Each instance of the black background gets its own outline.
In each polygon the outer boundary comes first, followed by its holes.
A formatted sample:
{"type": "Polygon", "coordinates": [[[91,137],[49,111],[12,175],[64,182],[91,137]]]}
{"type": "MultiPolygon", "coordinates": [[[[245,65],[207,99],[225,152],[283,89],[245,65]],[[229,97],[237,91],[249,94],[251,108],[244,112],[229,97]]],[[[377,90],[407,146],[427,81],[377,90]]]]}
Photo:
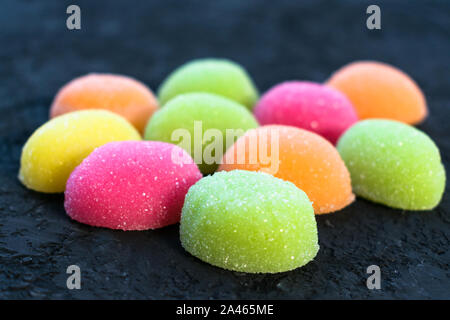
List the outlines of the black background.
{"type": "Polygon", "coordinates": [[[353,60],[370,59],[388,62],[409,73],[425,92],[430,111],[430,117],[420,126],[439,146],[445,167],[449,170],[450,62],[450,7],[448,1],[349,1],[251,0],[51,1],[2,0],[0,6],[0,298],[176,298],[223,299],[332,298],[344,299],[361,298],[450,298],[449,209],[448,186],[440,205],[431,212],[408,212],[391,209],[359,199],[352,205],[337,213],[317,217],[321,250],[315,260],[304,267],[291,272],[271,275],[252,275],[227,271],[206,264],[184,252],[179,242],[177,225],[154,231],[124,232],[90,227],[71,221],[64,213],[62,195],[45,195],[26,190],[17,179],[21,147],[32,132],[47,120],[49,106],[58,88],[75,77],[91,72],[106,72],[130,75],[144,82],[154,90],[171,70],[188,60],[201,57],[226,57],[241,63],[251,73],[261,93],[280,81],[296,79],[322,82],[336,69],[353,60]],[[66,6],[77,3],[81,8],[82,30],[69,32],[66,27],[66,6]],[[380,4],[382,15],[382,30],[369,31],[366,27],[366,9],[369,4],[380,4]],[[82,290],[66,289],[66,267],[72,264],[80,265],[82,274],[82,290]],[[381,290],[368,290],[366,268],[373,263],[381,267],[381,290]]]}

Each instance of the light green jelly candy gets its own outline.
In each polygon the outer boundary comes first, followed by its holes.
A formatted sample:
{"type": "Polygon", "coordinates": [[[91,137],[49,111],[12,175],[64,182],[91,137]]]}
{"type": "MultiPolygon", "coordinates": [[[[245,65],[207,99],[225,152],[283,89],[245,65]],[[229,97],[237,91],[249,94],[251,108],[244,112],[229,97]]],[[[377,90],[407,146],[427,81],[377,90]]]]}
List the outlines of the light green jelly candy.
{"type": "Polygon", "coordinates": [[[145,139],[166,142],[178,145],[190,153],[204,175],[214,172],[217,168],[225,151],[242,135],[249,129],[257,128],[258,124],[252,114],[243,106],[229,99],[217,95],[206,93],[190,93],[178,96],[167,103],[165,107],[156,112],[152,117],[147,125],[145,132],[145,139]]]}
{"type": "Polygon", "coordinates": [[[261,172],[236,170],[228,172],[219,172],[200,180],[190,188],[183,207],[180,228],[180,236],[182,245],[189,253],[210,264],[226,269],[251,273],[272,273],[288,271],[304,265],[313,259],[319,250],[317,228],[312,205],[305,193],[291,183],[261,172]]]}
{"type": "Polygon", "coordinates": [[[361,197],[396,208],[408,210],[426,210],[434,208],[441,200],[445,186],[445,171],[441,161],[439,150],[432,140],[427,135],[413,127],[396,121],[372,119],[359,122],[346,131],[339,141],[337,147],[339,152],[350,172],[354,192],[361,197]]]}
{"type": "Polygon", "coordinates": [[[200,59],[186,63],[174,71],[167,77],[158,90],[158,97],[162,106],[172,98],[180,94],[191,92],[207,92],[217,94],[231,99],[245,106],[251,110],[258,99],[258,92],[253,82],[247,72],[239,65],[231,61],[223,59],[200,59]]]}

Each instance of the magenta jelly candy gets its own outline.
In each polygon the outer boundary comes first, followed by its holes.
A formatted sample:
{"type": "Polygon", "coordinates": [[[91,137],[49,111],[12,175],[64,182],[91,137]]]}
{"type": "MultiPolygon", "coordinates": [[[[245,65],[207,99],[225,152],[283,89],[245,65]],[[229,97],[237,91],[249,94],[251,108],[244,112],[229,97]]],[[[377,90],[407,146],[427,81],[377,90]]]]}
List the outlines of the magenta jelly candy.
{"type": "Polygon", "coordinates": [[[124,141],[122,142],[112,142],[96,149],[73,171],[68,180],[65,193],[65,201],[64,205],[67,213],[72,219],[89,225],[114,229],[131,230],[141,230],[158,228],[179,222],[185,196],[190,186],[202,177],[199,169],[187,153],[177,146],[162,142],[124,141]],[[174,154],[184,161],[173,161],[174,154]]]}
{"type": "Polygon", "coordinates": [[[303,81],[291,81],[279,84],[272,88],[264,94],[254,109],[255,116],[261,125],[275,124],[288,125],[308,130],[316,133],[322,136],[334,144],[343,132],[358,120],[356,113],[350,100],[343,94],[337,90],[328,86],[316,83],[303,81]]]}

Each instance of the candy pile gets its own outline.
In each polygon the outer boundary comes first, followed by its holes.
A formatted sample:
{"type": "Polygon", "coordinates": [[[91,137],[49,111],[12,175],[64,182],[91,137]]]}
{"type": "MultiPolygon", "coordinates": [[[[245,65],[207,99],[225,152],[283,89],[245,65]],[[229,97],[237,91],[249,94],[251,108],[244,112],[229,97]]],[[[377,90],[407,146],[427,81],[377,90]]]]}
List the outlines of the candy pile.
{"type": "Polygon", "coordinates": [[[357,196],[395,208],[406,210],[430,210],[438,205],[444,192],[446,176],[438,148],[426,134],[411,126],[424,120],[428,112],[423,93],[410,77],[394,67],[379,62],[355,62],[335,72],[325,84],[302,81],[288,81],[276,85],[260,97],[250,75],[239,65],[224,59],[199,59],[179,67],[164,80],[158,91],[158,100],[149,88],[137,80],[125,76],[106,74],[90,74],[71,81],[57,93],[50,110],[50,120],[35,131],[23,146],[19,179],[28,189],[49,193],[65,192],[64,209],[73,220],[93,226],[124,230],[143,230],[159,228],[180,222],[180,243],[191,254],[210,264],[230,270],[254,273],[274,273],[295,269],[313,260],[319,249],[315,215],[335,212],[351,204],[357,196]]]}

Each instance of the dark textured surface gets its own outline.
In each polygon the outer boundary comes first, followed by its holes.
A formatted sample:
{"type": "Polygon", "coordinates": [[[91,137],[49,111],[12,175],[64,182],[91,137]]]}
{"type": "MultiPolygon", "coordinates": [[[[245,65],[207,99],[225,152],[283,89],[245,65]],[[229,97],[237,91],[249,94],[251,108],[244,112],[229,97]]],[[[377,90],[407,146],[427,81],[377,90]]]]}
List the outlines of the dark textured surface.
{"type": "Polygon", "coordinates": [[[321,249],[316,259],[303,268],[287,273],[272,275],[248,275],[226,271],[207,265],[184,252],[178,240],[178,225],[155,231],[123,232],[93,228],[70,221],[63,212],[63,195],[46,195],[27,191],[17,180],[21,147],[33,130],[47,120],[48,108],[57,89],[72,78],[92,71],[128,74],[141,80],[154,89],[173,68],[192,58],[214,56],[234,59],[247,68],[262,92],[283,79],[302,79],[323,81],[339,66],[356,59],[373,59],[388,62],[408,72],[425,91],[431,116],[419,127],[431,136],[440,148],[445,168],[449,169],[450,157],[449,122],[450,112],[450,7],[446,1],[376,1],[382,7],[382,31],[369,31],[365,27],[367,1],[243,1],[239,0],[187,1],[35,1],[3,0],[0,5],[0,280],[0,298],[344,298],[450,298],[449,211],[450,204],[448,188],[440,205],[432,212],[404,212],[373,204],[360,199],[339,213],[317,217],[321,249]],[[65,8],[72,3],[80,4],[82,12],[82,31],[68,31],[65,27],[65,8]],[[382,274],[382,290],[369,291],[366,287],[366,268],[373,264],[380,265],[382,274]],[[66,267],[77,263],[82,269],[82,290],[66,289],[66,267]]]}

